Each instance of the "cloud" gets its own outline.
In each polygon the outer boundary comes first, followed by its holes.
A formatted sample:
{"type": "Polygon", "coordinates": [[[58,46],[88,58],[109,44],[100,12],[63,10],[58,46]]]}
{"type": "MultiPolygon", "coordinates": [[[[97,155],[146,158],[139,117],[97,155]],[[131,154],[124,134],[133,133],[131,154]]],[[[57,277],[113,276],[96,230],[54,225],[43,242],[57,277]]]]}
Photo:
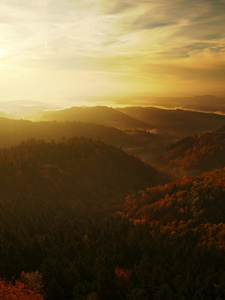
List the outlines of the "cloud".
{"type": "MultiPolygon", "coordinates": [[[[63,95],[63,87],[67,89],[66,93],[69,97],[65,74],[73,74],[81,87],[86,74],[86,85],[90,85],[94,89],[90,83],[90,79],[95,82],[97,86],[101,85],[104,76],[108,77],[106,86],[119,86],[119,91],[124,87],[129,94],[129,83],[138,91],[157,91],[157,87],[161,87],[160,79],[163,78],[165,87],[170,85],[172,80],[177,80],[176,86],[179,90],[179,81],[194,80],[196,85],[203,86],[203,81],[219,83],[224,80],[225,48],[225,0],[198,0],[194,1],[180,0],[127,0],[123,1],[93,0],[76,1],[64,0],[19,0],[3,0],[0,12],[0,49],[4,50],[5,54],[0,60],[1,67],[0,74],[0,84],[4,87],[5,79],[5,72],[15,72],[26,82],[37,79],[47,95],[51,95],[47,88],[48,84],[43,84],[40,74],[49,74],[45,79],[51,81],[51,75],[59,85],[61,80],[61,88],[57,86],[59,93],[63,95]],[[93,79],[97,71],[97,80],[93,79]],[[83,81],[79,80],[80,73],[83,81]]],[[[76,90],[81,93],[82,87],[76,90]]],[[[30,85],[35,87],[35,81],[30,85]]],[[[76,91],[71,87],[71,93],[76,91]]],[[[19,90],[22,95],[22,86],[19,90]]]]}

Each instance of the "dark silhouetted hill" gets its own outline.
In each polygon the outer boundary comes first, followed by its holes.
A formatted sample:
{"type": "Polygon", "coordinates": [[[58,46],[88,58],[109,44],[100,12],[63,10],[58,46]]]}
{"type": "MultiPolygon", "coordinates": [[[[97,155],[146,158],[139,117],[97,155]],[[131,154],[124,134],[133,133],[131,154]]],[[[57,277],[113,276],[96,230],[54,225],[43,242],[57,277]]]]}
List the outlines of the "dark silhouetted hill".
{"type": "Polygon", "coordinates": [[[168,146],[171,142],[171,140],[157,134],[150,132],[147,130],[122,130],[112,127],[92,123],[74,122],[63,122],[49,121],[35,122],[24,120],[15,120],[4,118],[0,118],[0,147],[7,147],[18,144],[22,141],[32,138],[39,139],[43,139],[47,141],[53,140],[58,141],[63,137],[67,138],[71,138],[75,136],[80,137],[92,138],[96,140],[100,140],[104,142],[120,148],[131,154],[139,157],[146,162],[158,166],[156,162],[161,161],[162,153],[168,146]]]}
{"type": "Polygon", "coordinates": [[[225,114],[225,98],[220,97],[216,97],[212,95],[200,95],[202,96],[198,96],[185,98],[180,99],[176,102],[178,107],[178,103],[180,103],[181,106],[186,109],[191,109],[209,112],[217,112],[225,114]]]}
{"type": "Polygon", "coordinates": [[[218,97],[211,95],[199,95],[201,96],[189,97],[175,97],[163,98],[159,98],[155,100],[155,105],[161,105],[169,108],[170,107],[178,107],[186,109],[190,109],[198,111],[212,112],[216,112],[225,113],[225,98],[223,97],[218,97]]]}
{"type": "Polygon", "coordinates": [[[151,186],[164,182],[168,180],[166,176],[150,166],[145,164],[138,159],[127,154],[123,151],[99,141],[98,142],[88,139],[80,138],[64,139],[57,143],[53,142],[49,143],[42,141],[30,140],[8,149],[0,149],[0,193],[6,195],[19,196],[52,197],[65,199],[65,201],[72,201],[83,206],[103,205],[119,196],[132,190],[136,190],[144,187],[151,186]]]}
{"type": "Polygon", "coordinates": [[[19,143],[24,140],[33,138],[36,139],[43,139],[49,141],[53,140],[58,141],[63,137],[70,138],[76,136],[81,137],[81,136],[89,138],[98,139],[118,147],[131,147],[136,145],[136,141],[135,138],[123,131],[115,128],[91,123],[73,122],[59,122],[53,121],[39,122],[35,122],[24,120],[15,120],[4,118],[0,118],[0,147],[6,147],[18,144],[19,143]]]}
{"type": "MultiPolygon", "coordinates": [[[[139,97],[138,99],[135,97],[130,97],[127,99],[121,99],[122,103],[129,103],[133,105],[146,106],[153,106],[167,108],[171,108],[175,109],[178,108],[182,109],[199,111],[212,112],[216,112],[225,114],[225,96],[219,97],[212,95],[200,95],[192,97],[139,97]]],[[[117,100],[118,104],[120,102],[117,100]]]]}
{"type": "Polygon", "coordinates": [[[188,111],[179,109],[163,109],[152,107],[126,107],[119,110],[133,117],[144,121],[149,123],[161,133],[167,135],[171,135],[175,137],[185,137],[191,135],[200,133],[211,130],[214,130],[225,125],[225,116],[215,114],[211,113],[205,113],[192,111],[188,111]]]}

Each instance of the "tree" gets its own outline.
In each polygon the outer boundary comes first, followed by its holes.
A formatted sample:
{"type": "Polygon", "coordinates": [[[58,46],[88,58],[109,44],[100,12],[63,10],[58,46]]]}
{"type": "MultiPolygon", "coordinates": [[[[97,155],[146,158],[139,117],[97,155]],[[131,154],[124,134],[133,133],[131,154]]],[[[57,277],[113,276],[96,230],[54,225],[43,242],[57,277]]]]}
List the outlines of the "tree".
{"type": "Polygon", "coordinates": [[[18,280],[17,280],[14,285],[11,281],[9,282],[3,279],[0,279],[0,299],[5,300],[44,300],[43,296],[36,292],[30,290],[25,287],[25,284],[18,280]]]}

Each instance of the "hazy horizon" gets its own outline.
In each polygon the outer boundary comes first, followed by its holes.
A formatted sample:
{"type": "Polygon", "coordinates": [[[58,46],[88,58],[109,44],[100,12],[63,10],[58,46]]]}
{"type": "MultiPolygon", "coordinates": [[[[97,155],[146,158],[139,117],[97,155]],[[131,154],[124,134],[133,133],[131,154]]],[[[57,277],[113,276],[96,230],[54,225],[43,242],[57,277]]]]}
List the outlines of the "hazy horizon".
{"type": "Polygon", "coordinates": [[[153,107],[165,110],[171,110],[178,109],[197,112],[212,113],[223,115],[225,115],[225,97],[216,97],[212,95],[200,95],[202,96],[186,97],[130,97],[128,102],[127,98],[114,97],[104,98],[94,98],[88,97],[75,101],[57,101],[54,103],[49,103],[44,101],[26,100],[16,100],[0,101],[0,117],[3,117],[16,119],[39,120],[41,114],[45,112],[61,111],[75,107],[80,108],[103,107],[117,109],[129,107],[153,107]]]}

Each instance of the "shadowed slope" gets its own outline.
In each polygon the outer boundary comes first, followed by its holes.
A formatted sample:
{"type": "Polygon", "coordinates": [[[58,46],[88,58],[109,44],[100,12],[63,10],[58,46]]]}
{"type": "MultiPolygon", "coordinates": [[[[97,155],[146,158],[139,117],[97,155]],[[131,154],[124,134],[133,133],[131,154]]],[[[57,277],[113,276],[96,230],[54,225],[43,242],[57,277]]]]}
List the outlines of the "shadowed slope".
{"type": "Polygon", "coordinates": [[[150,166],[145,164],[139,160],[112,146],[99,142],[82,138],[72,138],[74,139],[64,140],[58,143],[53,142],[49,143],[42,141],[31,140],[20,144],[9,149],[4,149],[0,150],[0,190],[2,194],[19,196],[18,195],[58,197],[69,200],[69,199],[86,206],[99,205],[109,202],[122,194],[142,188],[158,184],[167,181],[166,176],[150,166]]]}
{"type": "Polygon", "coordinates": [[[163,133],[167,135],[172,135],[179,138],[194,134],[217,129],[225,124],[225,116],[208,113],[204,113],[191,111],[187,111],[179,109],[169,110],[152,107],[126,107],[119,110],[135,118],[142,120],[151,124],[154,128],[158,129],[160,133],[163,133]]]}
{"type": "Polygon", "coordinates": [[[4,118],[0,118],[0,147],[6,147],[14,145],[19,143],[24,140],[32,138],[37,139],[44,139],[48,141],[54,140],[59,141],[62,137],[69,138],[76,136],[80,137],[81,136],[88,138],[99,139],[107,143],[113,144],[115,146],[120,147],[133,146],[135,143],[135,139],[121,130],[114,128],[92,123],[72,122],[52,122],[48,121],[44,122],[33,122],[25,120],[15,120],[4,118]]]}

